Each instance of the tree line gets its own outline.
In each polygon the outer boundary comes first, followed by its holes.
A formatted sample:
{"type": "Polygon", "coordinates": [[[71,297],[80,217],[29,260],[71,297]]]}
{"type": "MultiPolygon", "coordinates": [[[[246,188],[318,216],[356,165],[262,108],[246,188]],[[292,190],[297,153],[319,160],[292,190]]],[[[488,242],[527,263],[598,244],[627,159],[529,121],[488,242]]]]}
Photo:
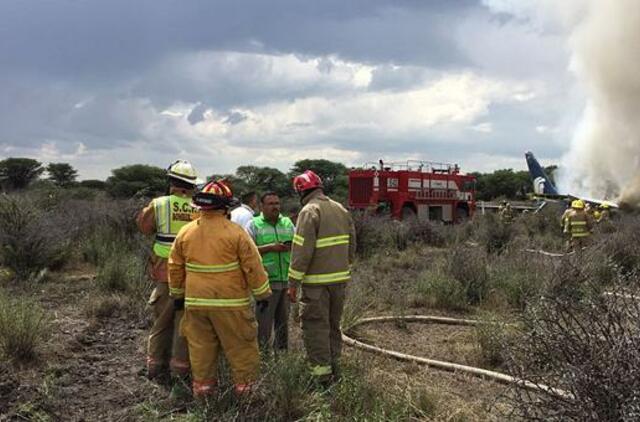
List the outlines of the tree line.
{"type": "MultiPolygon", "coordinates": [[[[104,191],[113,198],[149,197],[163,194],[167,189],[166,169],[154,166],[141,164],[129,165],[113,169],[111,176],[104,180],[89,180],[77,181],[78,172],[69,163],[50,163],[46,165],[32,158],[8,158],[0,162],[0,186],[3,191],[11,191],[22,190],[38,184],[49,184],[59,188],[85,188],[104,191]],[[42,178],[45,172],[48,177],[42,178]]],[[[294,196],[291,186],[293,176],[311,168],[323,179],[326,192],[338,200],[346,202],[348,190],[348,169],[344,164],[323,159],[305,159],[295,162],[289,172],[285,173],[276,168],[247,165],[239,166],[233,174],[218,174],[209,176],[207,180],[223,178],[230,182],[237,196],[251,191],[260,192],[273,191],[286,198],[294,196]]],[[[476,199],[481,200],[490,200],[498,198],[515,199],[525,199],[528,194],[532,192],[532,182],[527,171],[514,171],[510,169],[502,169],[489,173],[470,173],[477,178],[476,189],[476,199]]],[[[551,166],[546,168],[551,177],[557,166],[551,166]]]]}

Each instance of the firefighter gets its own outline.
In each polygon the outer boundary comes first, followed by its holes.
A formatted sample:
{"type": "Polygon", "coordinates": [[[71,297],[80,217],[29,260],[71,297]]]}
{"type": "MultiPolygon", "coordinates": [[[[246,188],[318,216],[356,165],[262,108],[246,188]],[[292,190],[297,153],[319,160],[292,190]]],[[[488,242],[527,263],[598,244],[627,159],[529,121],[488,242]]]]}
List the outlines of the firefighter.
{"type": "Polygon", "coordinates": [[[180,336],[177,329],[182,312],[175,312],[173,302],[169,296],[167,269],[167,261],[172,243],[179,230],[192,220],[195,212],[191,206],[191,198],[195,185],[200,182],[193,167],[188,161],[178,160],[169,166],[167,173],[170,185],[169,195],[156,198],[137,215],[137,225],[143,234],[155,234],[155,241],[149,267],[151,279],[156,283],[148,303],[152,307],[154,319],[147,345],[147,376],[151,379],[164,379],[169,366],[172,377],[183,377],[189,373],[188,355],[184,338],[180,336]]]}
{"type": "Polygon", "coordinates": [[[308,170],[293,179],[294,190],[299,194],[303,207],[299,214],[294,237],[289,272],[289,298],[294,304],[297,299],[297,287],[301,284],[301,297],[300,314],[303,339],[309,362],[312,376],[322,385],[327,385],[339,377],[339,361],[342,345],[340,323],[344,304],[346,283],[351,279],[350,266],[354,257],[356,244],[354,224],[348,211],[341,205],[325,196],[321,179],[312,171],[308,170]]]}
{"type": "Polygon", "coordinates": [[[512,222],[514,217],[513,210],[510,203],[506,201],[502,201],[502,203],[499,208],[499,216],[502,223],[509,224],[512,222]]]}
{"type": "Polygon", "coordinates": [[[271,294],[268,277],[263,268],[258,250],[246,232],[228,219],[228,208],[233,200],[230,188],[223,181],[212,181],[205,186],[193,196],[193,206],[201,211],[200,217],[183,228],[178,234],[171,250],[169,261],[169,284],[176,308],[185,308],[185,313],[180,328],[187,341],[191,366],[194,396],[199,399],[206,399],[216,392],[218,357],[222,351],[230,365],[236,395],[241,396],[250,392],[257,378],[259,367],[259,355],[257,339],[257,326],[251,306],[251,294],[259,301],[265,301],[271,294]]]}
{"type": "Polygon", "coordinates": [[[565,218],[564,233],[570,237],[570,249],[579,251],[586,246],[588,238],[591,234],[592,227],[591,218],[585,211],[585,205],[583,201],[579,199],[572,201],[571,210],[565,218]]]}
{"type": "Polygon", "coordinates": [[[268,305],[262,308],[257,307],[258,330],[258,342],[264,349],[269,349],[272,331],[275,331],[273,347],[276,351],[288,349],[288,334],[289,300],[287,293],[287,288],[291,246],[295,228],[290,218],[283,216],[280,212],[280,201],[278,195],[274,192],[267,192],[261,196],[260,203],[263,212],[251,220],[245,229],[255,242],[262,257],[263,265],[269,276],[270,287],[273,293],[269,300],[268,305]]]}
{"type": "Polygon", "coordinates": [[[597,219],[595,220],[599,223],[602,222],[606,222],[610,220],[610,209],[609,204],[605,203],[604,203],[600,205],[599,215],[597,219]]]}

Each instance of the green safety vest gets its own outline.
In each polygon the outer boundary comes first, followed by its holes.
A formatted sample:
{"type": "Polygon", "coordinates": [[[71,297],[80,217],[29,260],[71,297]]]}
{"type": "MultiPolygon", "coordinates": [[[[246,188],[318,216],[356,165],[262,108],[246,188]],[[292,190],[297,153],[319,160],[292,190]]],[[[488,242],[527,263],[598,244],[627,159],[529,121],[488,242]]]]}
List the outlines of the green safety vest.
{"type": "Polygon", "coordinates": [[[175,195],[156,197],[153,201],[155,213],[156,225],[156,231],[155,242],[153,248],[155,255],[167,259],[169,258],[171,247],[180,229],[192,220],[195,211],[191,206],[191,198],[187,198],[175,195]]]}
{"type": "MultiPolygon", "coordinates": [[[[268,222],[262,213],[258,216],[253,218],[257,246],[264,246],[277,243],[292,242],[295,228],[290,218],[280,215],[275,226],[268,222]]],[[[268,274],[270,282],[284,282],[288,281],[288,275],[291,252],[269,252],[262,256],[263,265],[268,274]]]]}

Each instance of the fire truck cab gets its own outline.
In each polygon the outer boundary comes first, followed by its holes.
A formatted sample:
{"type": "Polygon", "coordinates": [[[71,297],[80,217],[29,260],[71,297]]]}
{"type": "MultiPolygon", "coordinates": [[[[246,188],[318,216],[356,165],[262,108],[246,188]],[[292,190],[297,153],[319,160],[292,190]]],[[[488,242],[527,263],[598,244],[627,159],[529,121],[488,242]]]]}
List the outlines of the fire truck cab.
{"type": "Polygon", "coordinates": [[[360,168],[354,168],[349,171],[349,206],[353,209],[369,210],[378,213],[388,212],[395,218],[401,219],[414,218],[452,223],[461,221],[473,215],[475,211],[475,177],[461,173],[457,164],[438,163],[412,160],[402,163],[387,163],[380,160],[378,164],[368,163],[360,168]]]}

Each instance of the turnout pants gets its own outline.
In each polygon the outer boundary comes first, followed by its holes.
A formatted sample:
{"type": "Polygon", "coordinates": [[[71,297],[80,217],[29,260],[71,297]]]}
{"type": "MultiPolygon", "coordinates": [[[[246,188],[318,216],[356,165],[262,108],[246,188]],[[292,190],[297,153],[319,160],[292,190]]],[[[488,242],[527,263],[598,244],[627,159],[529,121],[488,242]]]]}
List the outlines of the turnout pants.
{"type": "Polygon", "coordinates": [[[327,285],[302,285],[300,312],[303,339],[309,362],[311,366],[311,373],[321,381],[329,380],[332,375],[338,375],[339,365],[339,359],[341,354],[342,342],[340,323],[342,315],[345,297],[345,283],[327,285]]]}
{"type": "Polygon", "coordinates": [[[273,348],[276,350],[286,350],[288,347],[288,336],[289,300],[286,288],[272,288],[272,294],[268,300],[268,307],[261,312],[257,309],[256,314],[258,322],[258,337],[260,346],[264,348],[270,348],[272,332],[274,332],[274,337],[273,348]]]}
{"type": "Polygon", "coordinates": [[[242,393],[248,390],[257,378],[260,364],[257,337],[257,325],[253,312],[249,309],[227,310],[193,310],[187,309],[182,320],[181,331],[187,340],[193,380],[193,391],[195,396],[205,396],[213,393],[218,379],[217,369],[219,356],[223,352],[230,366],[236,393],[242,393]]]}
{"type": "Polygon", "coordinates": [[[173,300],[169,295],[168,283],[157,282],[149,300],[149,304],[152,308],[154,320],[148,339],[147,350],[147,366],[149,374],[157,374],[169,365],[172,376],[182,376],[189,374],[189,363],[186,340],[180,336],[178,327],[182,316],[182,312],[174,312],[173,300]]]}

